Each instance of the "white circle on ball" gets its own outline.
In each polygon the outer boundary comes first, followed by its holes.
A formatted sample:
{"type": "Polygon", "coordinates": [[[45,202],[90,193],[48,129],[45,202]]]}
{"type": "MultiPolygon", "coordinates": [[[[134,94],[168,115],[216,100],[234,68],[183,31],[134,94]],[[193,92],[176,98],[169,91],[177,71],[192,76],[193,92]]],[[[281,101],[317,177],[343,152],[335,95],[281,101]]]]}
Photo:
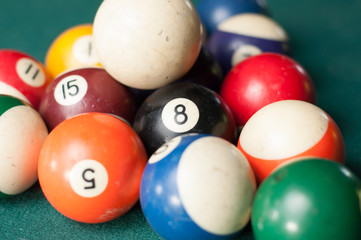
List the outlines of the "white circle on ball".
{"type": "Polygon", "coordinates": [[[196,224],[203,229],[214,234],[232,234],[242,229],[248,222],[250,218],[252,203],[256,188],[255,176],[247,160],[244,156],[235,146],[223,139],[216,137],[203,137],[191,143],[186,149],[182,155],[177,170],[177,183],[178,189],[182,203],[187,213],[196,224]]]}
{"type": "Polygon", "coordinates": [[[180,137],[176,137],[163,144],[162,146],[157,149],[157,151],[153,153],[148,162],[149,164],[153,164],[163,159],[169,154],[178,146],[181,141],[182,138],[179,136],[180,137]]]}
{"type": "Polygon", "coordinates": [[[249,57],[252,56],[262,53],[262,50],[256,46],[252,45],[244,45],[240,47],[233,53],[231,61],[232,66],[234,66],[249,57]]]}
{"type": "Polygon", "coordinates": [[[93,44],[92,35],[86,35],[78,38],[74,43],[72,50],[74,57],[80,62],[86,64],[97,64],[99,61],[98,57],[95,50],[94,49],[93,44]]]}
{"type": "Polygon", "coordinates": [[[184,98],[176,98],[167,103],[164,107],[162,111],[161,118],[163,123],[170,131],[178,133],[183,133],[188,131],[192,129],[198,122],[200,114],[199,115],[199,110],[196,104],[192,101],[188,99],[184,98]]]}
{"type": "Polygon", "coordinates": [[[309,149],[322,139],[329,126],[329,119],[326,113],[318,107],[310,103],[296,100],[283,100],[268,105],[262,108],[253,115],[247,122],[242,130],[239,140],[243,150],[254,157],[267,160],[277,160],[295,156],[309,149]]]}
{"type": "Polygon", "coordinates": [[[44,85],[46,80],[46,77],[44,72],[37,62],[29,58],[23,58],[19,59],[16,64],[16,71],[21,80],[28,85],[34,87],[40,87],[44,85]]]}
{"type": "Polygon", "coordinates": [[[90,198],[95,197],[101,194],[106,188],[108,184],[108,173],[105,167],[99,162],[94,160],[89,159],[87,160],[83,160],[77,163],[71,170],[69,178],[71,187],[75,193],[83,197],[90,198]]]}
{"type": "Polygon", "coordinates": [[[88,84],[85,78],[79,75],[70,75],[59,81],[54,90],[54,97],[57,103],[64,106],[70,106],[75,104],[81,101],[86,94],[88,88],[88,84]]]}

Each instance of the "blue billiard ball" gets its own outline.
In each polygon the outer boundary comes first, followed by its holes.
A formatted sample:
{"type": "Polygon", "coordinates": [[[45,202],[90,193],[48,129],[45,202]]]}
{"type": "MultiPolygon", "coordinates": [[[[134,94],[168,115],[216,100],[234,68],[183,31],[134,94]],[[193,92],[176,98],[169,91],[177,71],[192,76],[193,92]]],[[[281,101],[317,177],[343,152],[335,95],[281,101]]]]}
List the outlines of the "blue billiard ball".
{"type": "Polygon", "coordinates": [[[213,32],[217,29],[218,24],[231,17],[237,14],[246,13],[266,13],[266,7],[264,2],[259,0],[199,0],[195,5],[205,29],[208,36],[211,36],[213,32]]]}
{"type": "Polygon", "coordinates": [[[207,43],[207,48],[219,63],[224,73],[227,74],[231,68],[248,57],[265,52],[272,52],[289,55],[289,47],[288,36],[284,29],[275,21],[269,17],[261,14],[246,13],[236,15],[226,20],[219,25],[218,28],[210,38],[207,43]]]}
{"type": "Polygon", "coordinates": [[[242,231],[244,227],[249,221],[252,203],[256,188],[254,173],[244,155],[229,142],[221,138],[203,134],[189,134],[176,137],[164,144],[151,156],[143,174],[140,190],[140,201],[143,212],[151,227],[164,239],[226,239],[233,238],[242,231]]]}

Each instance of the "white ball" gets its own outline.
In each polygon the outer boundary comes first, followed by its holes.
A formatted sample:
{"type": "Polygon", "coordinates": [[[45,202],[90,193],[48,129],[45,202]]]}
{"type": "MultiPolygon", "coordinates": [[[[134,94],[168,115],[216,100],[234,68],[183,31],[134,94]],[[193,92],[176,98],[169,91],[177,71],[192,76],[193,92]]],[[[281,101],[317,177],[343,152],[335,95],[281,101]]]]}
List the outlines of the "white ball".
{"type": "Polygon", "coordinates": [[[200,50],[202,33],[200,20],[198,14],[191,1],[185,0],[174,0],[170,1],[160,0],[106,0],[101,4],[95,16],[93,28],[94,47],[105,70],[118,81],[128,86],[141,89],[153,89],[161,87],[170,83],[180,78],[188,72],[195,62],[198,56],[200,50]]]}
{"type": "Polygon", "coordinates": [[[38,179],[37,171],[38,163],[38,159],[42,145],[48,135],[48,131],[39,113],[29,106],[21,105],[10,108],[1,114],[0,121],[0,177],[0,193],[8,195],[14,195],[22,193],[33,185],[38,179]]]}

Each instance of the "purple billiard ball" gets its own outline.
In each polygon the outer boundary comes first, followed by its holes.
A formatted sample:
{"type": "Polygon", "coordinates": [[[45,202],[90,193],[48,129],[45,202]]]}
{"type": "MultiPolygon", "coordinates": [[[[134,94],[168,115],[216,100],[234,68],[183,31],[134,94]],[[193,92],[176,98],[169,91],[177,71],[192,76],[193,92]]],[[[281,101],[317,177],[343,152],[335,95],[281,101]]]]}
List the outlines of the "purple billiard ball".
{"type": "Polygon", "coordinates": [[[66,72],[57,77],[49,86],[46,91],[41,100],[39,111],[50,130],[66,119],[81,113],[94,112],[99,112],[112,114],[120,117],[132,124],[136,111],[136,104],[133,96],[128,87],[125,86],[114,79],[102,68],[90,67],[92,68],[80,68],[66,72]]]}
{"type": "Polygon", "coordinates": [[[222,22],[214,33],[209,39],[207,46],[208,49],[214,56],[221,66],[225,75],[230,71],[230,69],[248,57],[259,54],[263,52],[273,52],[288,55],[290,51],[289,48],[288,36],[284,29],[275,21],[269,17],[261,14],[246,13],[236,15],[222,22]]]}

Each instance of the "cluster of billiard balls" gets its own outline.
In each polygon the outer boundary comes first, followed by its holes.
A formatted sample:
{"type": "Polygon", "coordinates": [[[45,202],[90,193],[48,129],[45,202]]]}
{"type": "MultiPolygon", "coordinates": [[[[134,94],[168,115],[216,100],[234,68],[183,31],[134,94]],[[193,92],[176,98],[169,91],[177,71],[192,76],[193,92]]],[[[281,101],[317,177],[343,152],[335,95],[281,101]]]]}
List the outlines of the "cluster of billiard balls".
{"type": "Polygon", "coordinates": [[[154,230],[164,239],[227,239],[237,237],[250,220],[256,239],[361,239],[361,182],[345,165],[345,148],[341,132],[331,117],[316,105],[316,94],[311,78],[300,64],[288,56],[289,50],[287,35],[279,25],[266,15],[264,6],[253,0],[203,0],[191,2],[186,0],[161,1],[137,0],[106,0],[100,5],[93,23],[75,26],[62,33],[49,48],[44,65],[30,55],[16,50],[0,49],[0,176],[0,198],[22,193],[38,180],[46,198],[62,214],[74,220],[86,223],[100,223],[110,221],[126,213],[139,200],[146,219],[154,230]]]}

